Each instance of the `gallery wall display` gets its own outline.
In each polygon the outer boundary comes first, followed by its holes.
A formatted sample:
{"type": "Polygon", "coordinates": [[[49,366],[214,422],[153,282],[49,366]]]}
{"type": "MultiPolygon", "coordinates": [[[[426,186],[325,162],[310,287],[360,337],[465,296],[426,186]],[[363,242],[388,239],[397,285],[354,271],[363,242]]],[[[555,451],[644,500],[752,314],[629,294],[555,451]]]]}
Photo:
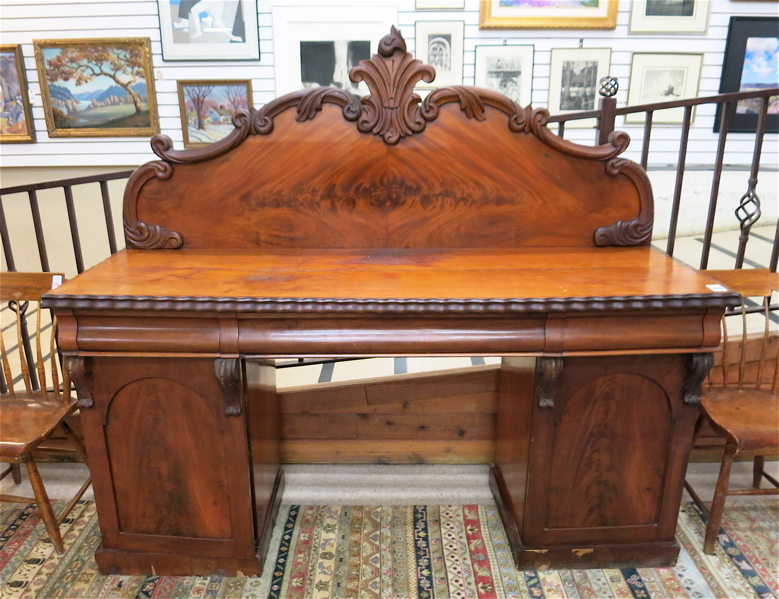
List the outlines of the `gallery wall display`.
{"type": "Polygon", "coordinates": [[[705,33],[707,29],[712,0],[634,0],[631,4],[630,33],[705,33]]]}
{"type": "Polygon", "coordinates": [[[158,5],[163,61],[189,60],[258,60],[260,56],[256,2],[252,0],[158,0],[158,5]]]}
{"type": "Polygon", "coordinates": [[[2,107],[0,114],[0,143],[29,143],[35,141],[35,133],[28,93],[28,87],[22,54],[21,45],[1,45],[0,50],[0,81],[3,90],[2,107]]]}
{"type": "MultiPolygon", "coordinates": [[[[696,97],[698,92],[703,54],[633,53],[627,105],[634,105],[673,101],[696,97]]],[[[653,124],[682,124],[684,116],[684,107],[656,110],[652,117],[653,124]]],[[[625,123],[644,123],[645,113],[632,113],[625,117],[625,123]]]]}
{"type": "Polygon", "coordinates": [[[39,40],[33,42],[48,132],[50,137],[101,137],[106,136],[129,137],[147,137],[159,132],[159,125],[151,58],[151,46],[149,38],[106,38],[100,39],[39,40]]]}
{"type": "Polygon", "coordinates": [[[496,91],[508,97],[522,106],[531,104],[533,68],[534,45],[513,45],[483,46],[476,46],[475,71],[475,85],[496,91]]]}
{"type": "Polygon", "coordinates": [[[178,80],[177,84],[183,135],[184,147],[200,147],[217,141],[227,136],[234,130],[233,117],[238,109],[249,109],[252,105],[252,89],[250,80],[178,80]]]}
{"type": "MultiPolygon", "coordinates": [[[[552,115],[594,110],[598,109],[598,81],[609,74],[611,55],[611,48],[559,48],[551,50],[548,109],[552,115]]],[[[596,123],[595,118],[566,121],[566,128],[593,128],[596,123]]]]}
{"type": "Polygon", "coordinates": [[[480,12],[479,27],[484,28],[527,28],[531,29],[546,28],[595,29],[616,29],[619,0],[480,0],[480,12]]]}
{"type": "MultiPolygon", "coordinates": [[[[720,88],[720,93],[757,90],[779,87],[779,17],[731,17],[724,57],[720,88]]],[[[734,114],[730,114],[728,130],[736,132],[756,132],[758,115],[761,109],[761,99],[739,101],[734,114]]],[[[766,131],[779,133],[779,96],[774,96],[769,99],[768,112],[766,118],[766,131]]],[[[714,131],[719,132],[720,112],[718,108],[714,131]]]]}
{"type": "Polygon", "coordinates": [[[465,0],[415,0],[415,10],[463,10],[465,7],[465,0]]]}
{"type": "Polygon", "coordinates": [[[464,21],[417,21],[415,27],[416,52],[415,57],[419,60],[434,67],[436,72],[436,77],[432,83],[419,82],[418,87],[442,87],[463,84],[464,21]]]}
{"type": "Polygon", "coordinates": [[[364,83],[354,84],[349,80],[349,70],[361,60],[370,58],[376,51],[379,42],[397,21],[397,8],[382,6],[358,7],[349,8],[348,20],[343,20],[343,14],[324,7],[304,7],[283,5],[273,7],[274,54],[277,96],[305,88],[331,85],[345,89],[357,95],[368,95],[368,88],[364,83]]]}

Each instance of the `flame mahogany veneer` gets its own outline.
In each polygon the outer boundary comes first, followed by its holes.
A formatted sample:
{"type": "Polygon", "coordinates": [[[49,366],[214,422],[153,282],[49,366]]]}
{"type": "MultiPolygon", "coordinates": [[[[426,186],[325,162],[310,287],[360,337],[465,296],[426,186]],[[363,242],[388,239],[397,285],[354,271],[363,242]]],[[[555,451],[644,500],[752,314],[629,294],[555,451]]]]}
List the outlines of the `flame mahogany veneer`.
{"type": "Polygon", "coordinates": [[[548,112],[522,107],[492,91],[462,86],[433,90],[423,101],[412,91],[418,80],[431,81],[435,71],[407,54],[403,40],[394,28],[373,57],[352,69],[352,79],[366,81],[371,95],[360,99],[338,88],[320,88],[288,94],[257,110],[237,112],[233,134],[209,147],[178,151],[165,136],[154,136],[152,146],[160,160],[139,167],[128,182],[124,204],[126,249],[46,295],[60,320],[59,343],[78,391],[103,540],[96,558],[102,572],[175,574],[260,573],[282,483],[273,357],[315,355],[505,355],[499,377],[497,445],[492,484],[519,567],[572,567],[671,564],[678,554],[674,531],[702,382],[719,339],[719,316],[736,295],[709,290],[712,280],[649,247],[654,206],[649,181],[640,166],[618,157],[630,140],[619,132],[605,146],[583,147],[559,138],[546,127],[548,112]]]}

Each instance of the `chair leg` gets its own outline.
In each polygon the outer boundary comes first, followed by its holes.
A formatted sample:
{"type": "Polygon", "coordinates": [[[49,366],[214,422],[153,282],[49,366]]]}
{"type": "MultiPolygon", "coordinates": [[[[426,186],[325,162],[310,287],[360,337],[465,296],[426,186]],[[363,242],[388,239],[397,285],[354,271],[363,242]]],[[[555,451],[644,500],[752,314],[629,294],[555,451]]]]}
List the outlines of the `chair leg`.
{"type": "Polygon", "coordinates": [[[64,554],[64,547],[60,532],[46,491],[34,460],[31,458],[26,464],[29,477],[44,523],[46,529],[50,537],[55,550],[59,556],[64,554]]]}
{"type": "Polygon", "coordinates": [[[18,463],[10,464],[11,473],[13,481],[17,485],[21,484],[22,480],[20,465],[18,463]]]}
{"type": "Polygon", "coordinates": [[[763,476],[764,464],[764,456],[755,456],[753,466],[753,488],[757,489],[760,488],[761,481],[763,476]]]}
{"type": "Polygon", "coordinates": [[[731,445],[727,445],[725,449],[721,466],[709,515],[705,536],[703,550],[707,554],[713,554],[716,538],[719,530],[729,483],[733,458],[737,450],[735,446],[731,445]]]}

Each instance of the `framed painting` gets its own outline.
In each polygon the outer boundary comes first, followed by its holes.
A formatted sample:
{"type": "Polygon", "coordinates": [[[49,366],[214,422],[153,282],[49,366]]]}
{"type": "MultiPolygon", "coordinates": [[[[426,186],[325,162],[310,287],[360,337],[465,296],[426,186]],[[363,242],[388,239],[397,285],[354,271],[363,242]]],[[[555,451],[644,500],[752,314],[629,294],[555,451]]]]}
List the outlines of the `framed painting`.
{"type": "Polygon", "coordinates": [[[224,138],[234,130],[233,116],[238,109],[249,109],[252,104],[252,89],[250,80],[211,80],[207,81],[191,80],[178,80],[177,85],[184,144],[185,148],[204,146],[224,138]]]}
{"type": "MultiPolygon", "coordinates": [[[[551,50],[549,94],[548,105],[550,113],[554,115],[593,110],[598,108],[597,92],[599,80],[609,74],[611,55],[611,48],[560,48],[551,50]]],[[[593,128],[596,124],[596,118],[566,121],[566,128],[593,128]]]]}
{"type": "Polygon", "coordinates": [[[354,84],[349,79],[350,69],[377,52],[379,41],[390,32],[391,26],[397,22],[397,8],[381,6],[371,7],[350,7],[349,11],[335,11],[330,8],[313,6],[304,8],[280,5],[272,8],[275,53],[276,91],[278,96],[304,88],[333,86],[348,90],[357,95],[368,95],[368,88],[364,83],[354,84]]]}
{"type": "Polygon", "coordinates": [[[499,45],[497,46],[476,46],[475,77],[475,85],[496,91],[508,97],[522,106],[526,106],[531,103],[534,45],[499,45]]]}
{"type": "Polygon", "coordinates": [[[630,33],[706,33],[712,0],[634,0],[631,5],[630,33]]]}
{"type": "MultiPolygon", "coordinates": [[[[633,53],[628,96],[628,105],[632,106],[637,105],[678,100],[697,97],[703,54],[633,53]]],[[[656,110],[653,114],[653,124],[683,124],[684,107],[656,110]]],[[[632,113],[625,116],[625,123],[631,124],[645,123],[645,113],[632,113]]]]}
{"type": "Polygon", "coordinates": [[[35,141],[35,133],[28,93],[28,87],[21,49],[20,45],[0,45],[0,80],[3,89],[2,110],[0,114],[0,143],[29,143],[35,141]]]}
{"type": "Polygon", "coordinates": [[[479,28],[521,28],[530,29],[549,28],[572,29],[616,29],[619,0],[480,0],[480,9],[479,28]]]}
{"type": "Polygon", "coordinates": [[[433,66],[437,72],[433,83],[420,82],[416,85],[421,88],[442,87],[462,84],[463,79],[464,21],[417,21],[415,28],[416,51],[414,56],[424,63],[433,66]]]}
{"type": "Polygon", "coordinates": [[[146,38],[111,38],[106,39],[37,40],[33,42],[48,133],[52,137],[147,137],[160,132],[152,68],[150,39],[146,38]]]}
{"type": "Polygon", "coordinates": [[[260,56],[256,2],[252,0],[157,0],[160,25],[163,61],[203,60],[208,61],[243,60],[259,60],[260,56]]]}
{"type": "MultiPolygon", "coordinates": [[[[756,90],[779,87],[779,17],[731,17],[725,51],[719,93],[756,90]]],[[[756,132],[758,115],[761,108],[761,99],[740,100],[729,120],[729,131],[738,132],[756,132]]],[[[767,132],[779,132],[779,96],[772,96],[769,100],[768,112],[765,127],[767,132]]],[[[717,116],[715,120],[714,131],[719,132],[721,105],[718,105],[717,116]]]]}

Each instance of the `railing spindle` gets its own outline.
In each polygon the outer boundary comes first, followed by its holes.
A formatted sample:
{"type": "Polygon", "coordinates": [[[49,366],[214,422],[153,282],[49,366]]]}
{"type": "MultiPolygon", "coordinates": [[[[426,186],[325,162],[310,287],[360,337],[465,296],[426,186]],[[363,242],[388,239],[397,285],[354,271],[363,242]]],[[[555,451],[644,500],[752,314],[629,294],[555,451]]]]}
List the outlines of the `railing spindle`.
{"type": "Polygon", "coordinates": [[[0,240],[2,240],[4,255],[7,269],[12,272],[16,270],[10,238],[8,234],[8,228],[4,212],[2,199],[0,196],[0,240]]]}
{"type": "Polygon", "coordinates": [[[77,269],[78,274],[84,272],[84,265],[81,245],[80,240],[72,191],[72,187],[68,185],[64,187],[64,191],[69,222],[77,269]]]}
{"type": "Polygon", "coordinates": [[[41,216],[37,198],[37,194],[35,190],[30,190],[28,194],[33,221],[41,267],[42,271],[46,272],[50,271],[48,258],[42,226],[41,216]]]}
{"type": "Polygon", "coordinates": [[[646,116],[643,135],[643,140],[641,158],[641,165],[646,171],[648,164],[648,158],[653,116],[653,111],[647,111],[646,116]]]}
{"type": "Polygon", "coordinates": [[[686,159],[689,134],[692,118],[692,106],[686,106],[684,110],[684,114],[680,144],[679,154],[677,163],[676,178],[672,205],[671,218],[669,229],[666,252],[669,256],[673,256],[677,229],[686,159]]]}
{"type": "Polygon", "coordinates": [[[716,158],[709,204],[709,208],[704,238],[704,244],[700,267],[701,271],[707,268],[713,233],[713,229],[720,184],[724,158],[724,154],[728,131],[732,102],[729,101],[724,104],[721,112],[719,136],[716,158]]]}
{"type": "Polygon", "coordinates": [[[560,137],[564,137],[565,121],[560,121],[558,124],[558,134],[560,137]]]}
{"type": "Polygon", "coordinates": [[[108,236],[110,251],[113,256],[117,251],[116,238],[108,187],[106,181],[100,181],[100,186],[104,212],[108,236]]]}

